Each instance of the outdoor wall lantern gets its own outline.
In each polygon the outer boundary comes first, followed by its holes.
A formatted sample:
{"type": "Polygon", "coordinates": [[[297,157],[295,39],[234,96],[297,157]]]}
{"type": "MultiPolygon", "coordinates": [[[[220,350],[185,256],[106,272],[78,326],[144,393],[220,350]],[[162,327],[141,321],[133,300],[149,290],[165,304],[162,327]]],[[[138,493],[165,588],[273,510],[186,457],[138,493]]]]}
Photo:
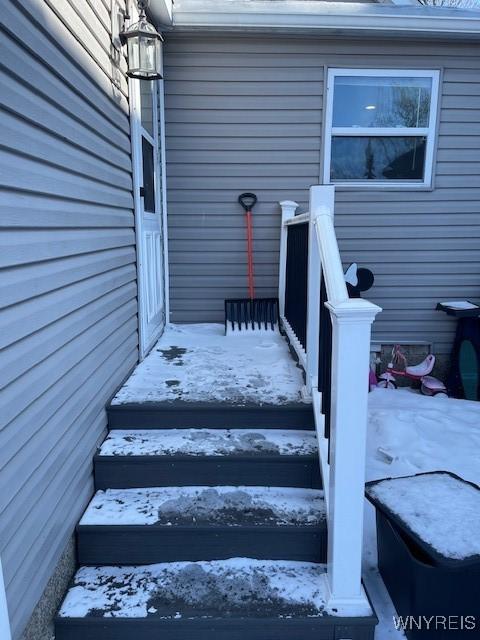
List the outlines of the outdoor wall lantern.
{"type": "Polygon", "coordinates": [[[146,17],[145,11],[148,5],[148,0],[138,0],[137,4],[139,12],[139,20],[127,28],[123,30],[120,36],[122,44],[127,44],[128,62],[128,69],[127,76],[134,78],[148,80],[160,79],[163,77],[162,60],[162,47],[163,39],[146,17]]]}

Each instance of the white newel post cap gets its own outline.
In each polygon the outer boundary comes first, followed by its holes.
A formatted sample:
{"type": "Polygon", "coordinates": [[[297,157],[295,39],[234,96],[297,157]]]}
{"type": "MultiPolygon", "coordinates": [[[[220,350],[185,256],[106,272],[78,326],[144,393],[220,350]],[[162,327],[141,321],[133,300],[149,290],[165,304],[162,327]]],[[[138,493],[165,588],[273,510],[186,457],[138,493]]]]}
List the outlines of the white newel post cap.
{"type": "Polygon", "coordinates": [[[280,202],[279,201],[282,211],[282,219],[283,221],[294,217],[295,212],[299,205],[296,201],[285,200],[280,202]]]}
{"type": "Polygon", "coordinates": [[[360,321],[371,324],[374,320],[377,314],[382,311],[382,308],[364,299],[358,298],[350,298],[346,300],[335,304],[326,301],[325,305],[330,311],[335,320],[340,324],[356,323],[360,321]]]}

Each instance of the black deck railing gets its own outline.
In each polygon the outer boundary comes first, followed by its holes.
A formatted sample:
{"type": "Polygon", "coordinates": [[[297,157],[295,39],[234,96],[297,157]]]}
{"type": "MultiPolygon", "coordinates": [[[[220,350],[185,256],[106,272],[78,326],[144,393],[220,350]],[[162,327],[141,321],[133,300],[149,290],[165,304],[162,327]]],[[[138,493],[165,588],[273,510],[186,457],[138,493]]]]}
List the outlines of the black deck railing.
{"type": "MultiPolygon", "coordinates": [[[[309,226],[307,222],[287,226],[287,245],[285,287],[285,317],[305,352],[307,349],[308,277],[308,242],[309,226]]],[[[330,435],[332,356],[332,329],[330,311],[324,306],[327,299],[327,292],[324,278],[322,274],[319,278],[320,294],[320,320],[319,343],[318,388],[322,395],[322,412],[325,417],[325,436],[328,440],[330,435]]]]}
{"type": "Polygon", "coordinates": [[[321,279],[320,302],[319,360],[318,367],[318,389],[322,396],[322,412],[324,416],[324,432],[325,438],[329,439],[330,435],[331,399],[332,356],[332,327],[330,311],[325,305],[327,298],[327,292],[324,278],[322,274],[321,279]]]}
{"type": "Polygon", "coordinates": [[[306,351],[307,317],[307,295],[308,273],[308,222],[288,226],[285,282],[285,317],[302,346],[306,351]]]}

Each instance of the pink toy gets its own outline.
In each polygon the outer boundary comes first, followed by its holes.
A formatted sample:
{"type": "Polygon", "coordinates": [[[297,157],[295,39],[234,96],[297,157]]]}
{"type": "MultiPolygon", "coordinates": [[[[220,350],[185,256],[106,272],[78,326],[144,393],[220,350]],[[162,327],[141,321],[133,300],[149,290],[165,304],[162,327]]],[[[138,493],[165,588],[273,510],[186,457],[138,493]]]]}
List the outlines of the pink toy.
{"type": "Polygon", "coordinates": [[[435,364],[435,356],[432,354],[428,355],[421,363],[413,366],[408,366],[406,357],[400,345],[396,344],[392,350],[392,361],[388,364],[387,369],[380,377],[378,382],[378,386],[384,388],[397,389],[396,377],[404,377],[421,383],[420,390],[422,394],[429,396],[447,396],[447,391],[445,386],[441,381],[434,377],[429,375],[433,369],[435,364]]]}

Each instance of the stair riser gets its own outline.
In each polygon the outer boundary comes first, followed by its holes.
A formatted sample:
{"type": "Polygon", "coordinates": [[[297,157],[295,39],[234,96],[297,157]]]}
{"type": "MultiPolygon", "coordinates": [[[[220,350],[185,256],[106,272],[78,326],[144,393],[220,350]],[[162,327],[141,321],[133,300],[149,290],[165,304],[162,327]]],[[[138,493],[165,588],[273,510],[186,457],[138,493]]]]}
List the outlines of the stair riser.
{"type": "Polygon", "coordinates": [[[184,402],[179,404],[170,403],[142,405],[136,404],[115,405],[108,408],[109,429],[126,429],[199,428],[257,428],[296,429],[313,430],[314,420],[311,404],[288,406],[255,406],[251,407],[212,405],[207,406],[184,402]]]}
{"type": "Polygon", "coordinates": [[[55,640],[235,640],[273,640],[374,640],[374,621],[366,622],[362,619],[342,619],[343,625],[336,624],[329,618],[311,620],[271,619],[246,618],[239,620],[224,619],[220,620],[151,620],[147,619],[127,620],[89,618],[85,620],[57,620],[55,640]]]}
{"type": "Polygon", "coordinates": [[[292,526],[278,527],[173,527],[139,526],[80,526],[77,530],[77,543],[78,560],[80,565],[127,565],[150,564],[161,562],[209,560],[243,557],[278,560],[282,559],[326,563],[327,532],[325,527],[296,527],[292,526]]]}
{"type": "Polygon", "coordinates": [[[103,489],[201,485],[206,486],[228,485],[233,486],[266,486],[316,488],[321,488],[321,484],[318,458],[310,456],[285,456],[277,458],[245,457],[231,458],[227,457],[207,458],[193,457],[175,458],[138,456],[96,456],[94,464],[96,490],[103,489]]]}

